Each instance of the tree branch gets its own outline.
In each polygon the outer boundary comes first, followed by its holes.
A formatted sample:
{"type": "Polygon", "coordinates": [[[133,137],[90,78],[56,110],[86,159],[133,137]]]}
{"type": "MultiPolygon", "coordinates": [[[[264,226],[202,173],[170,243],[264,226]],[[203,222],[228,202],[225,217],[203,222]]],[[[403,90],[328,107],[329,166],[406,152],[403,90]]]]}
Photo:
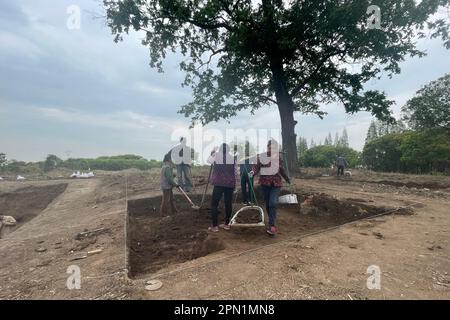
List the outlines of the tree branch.
{"type": "Polygon", "coordinates": [[[344,50],[339,50],[324,56],[317,65],[313,72],[291,91],[291,96],[293,97],[299,93],[311,80],[314,76],[318,75],[317,74],[327,61],[332,57],[340,54],[344,54],[346,53],[346,49],[342,49],[344,50]]]}

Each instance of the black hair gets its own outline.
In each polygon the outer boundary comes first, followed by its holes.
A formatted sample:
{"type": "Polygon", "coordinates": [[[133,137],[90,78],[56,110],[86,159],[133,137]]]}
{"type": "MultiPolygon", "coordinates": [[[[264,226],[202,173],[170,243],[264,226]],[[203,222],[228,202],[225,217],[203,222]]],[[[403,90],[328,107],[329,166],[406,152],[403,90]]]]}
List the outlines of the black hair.
{"type": "Polygon", "coordinates": [[[171,157],[171,152],[168,152],[168,153],[164,155],[163,162],[170,162],[172,160],[171,157]]]}

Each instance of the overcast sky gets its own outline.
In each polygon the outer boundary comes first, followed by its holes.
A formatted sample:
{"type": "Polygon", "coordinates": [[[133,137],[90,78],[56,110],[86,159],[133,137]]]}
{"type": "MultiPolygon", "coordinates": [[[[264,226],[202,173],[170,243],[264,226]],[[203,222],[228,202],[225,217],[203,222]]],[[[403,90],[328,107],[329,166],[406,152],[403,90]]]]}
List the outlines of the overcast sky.
{"type": "MultiPolygon", "coordinates": [[[[160,159],[170,146],[176,143],[170,139],[175,129],[188,128],[189,120],[177,113],[179,106],[190,101],[190,89],[180,87],[183,77],[178,67],[180,56],[170,56],[164,64],[165,73],[161,74],[148,66],[148,50],[140,44],[140,34],[132,34],[116,45],[104,19],[94,18],[104,14],[98,0],[0,0],[0,152],[7,153],[8,158],[29,161],[43,160],[47,154],[56,154],[62,158],[73,157],[91,157],[129,153],[138,154],[148,158],[160,159]],[[81,8],[81,27],[78,31],[67,28],[67,8],[74,4],[81,8]]],[[[450,52],[444,49],[439,41],[424,40],[419,43],[419,47],[427,50],[428,56],[421,59],[409,59],[402,63],[402,73],[391,79],[384,78],[370,83],[371,87],[386,91],[390,98],[398,102],[393,111],[397,116],[401,107],[420,87],[450,71],[450,52]]],[[[297,134],[316,141],[323,141],[330,131],[334,138],[335,133],[347,128],[351,147],[362,150],[367,129],[371,119],[370,114],[362,112],[352,116],[344,114],[342,105],[335,104],[323,108],[330,114],[323,120],[310,116],[297,115],[297,134]]],[[[224,121],[206,127],[223,129],[227,127],[264,129],[279,128],[279,116],[275,106],[258,111],[254,117],[245,111],[228,124],[224,121]]]]}

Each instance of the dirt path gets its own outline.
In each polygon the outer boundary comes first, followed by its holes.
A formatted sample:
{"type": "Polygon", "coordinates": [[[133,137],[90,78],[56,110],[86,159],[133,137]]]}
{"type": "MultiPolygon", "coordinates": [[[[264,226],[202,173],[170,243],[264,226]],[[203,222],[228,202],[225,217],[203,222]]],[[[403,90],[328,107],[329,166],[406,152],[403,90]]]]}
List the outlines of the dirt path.
{"type": "MultiPolygon", "coordinates": [[[[43,211],[37,216],[14,232],[0,240],[0,298],[91,298],[111,292],[109,283],[105,283],[106,275],[116,273],[119,277],[123,274],[124,262],[124,223],[125,205],[124,201],[113,201],[105,205],[97,205],[95,192],[101,183],[97,178],[90,180],[69,180],[67,188],[63,194],[59,196],[43,211]],[[66,272],[70,265],[76,265],[80,267],[83,281],[82,290],[67,290],[66,281],[69,276],[66,272]],[[94,230],[104,228],[108,231],[98,236],[81,241],[74,239],[77,234],[86,230],[94,230]],[[76,261],[70,260],[75,256],[94,249],[103,250],[100,254],[76,261]]],[[[28,182],[32,185],[41,183],[28,182]]]]}
{"type": "MultiPolygon", "coordinates": [[[[368,221],[355,222],[338,229],[303,238],[296,236],[283,238],[283,242],[271,243],[266,237],[262,246],[246,250],[222,250],[197,259],[169,266],[135,280],[128,279],[125,274],[125,175],[121,173],[90,180],[67,180],[67,189],[54,199],[43,212],[0,241],[0,299],[38,298],[83,299],[204,299],[208,298],[229,299],[394,299],[403,298],[432,299],[450,299],[450,219],[448,189],[435,197],[434,193],[408,192],[394,186],[390,188],[354,181],[338,181],[334,179],[319,179],[297,180],[298,191],[323,192],[340,199],[351,198],[362,198],[373,201],[377,206],[403,206],[417,203],[412,216],[391,215],[368,221]],[[82,281],[80,290],[67,290],[67,268],[70,264],[80,266],[82,281]],[[381,271],[381,290],[367,290],[367,267],[377,265],[381,271]],[[157,276],[164,284],[159,291],[149,292],[144,290],[145,280],[157,276]],[[79,260],[71,261],[76,255],[101,248],[101,253],[79,260]],[[99,234],[76,240],[79,232],[102,229],[99,234]]],[[[159,195],[152,177],[140,173],[129,178],[128,197],[140,198],[159,195]]],[[[10,192],[25,186],[23,183],[0,184],[0,192],[10,192]]],[[[57,181],[43,182],[27,182],[30,187],[61,183],[57,181]]],[[[234,238],[240,234],[226,234],[228,247],[232,247],[234,238]]]]}

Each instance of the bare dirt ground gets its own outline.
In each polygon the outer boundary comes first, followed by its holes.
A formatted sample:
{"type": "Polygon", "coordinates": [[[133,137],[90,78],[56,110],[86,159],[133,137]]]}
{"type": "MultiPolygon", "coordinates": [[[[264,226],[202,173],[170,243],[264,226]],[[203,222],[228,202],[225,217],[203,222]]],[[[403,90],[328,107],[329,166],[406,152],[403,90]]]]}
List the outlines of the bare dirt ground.
{"type": "MultiPolygon", "coordinates": [[[[314,194],[312,205],[298,213],[298,206],[282,206],[279,211],[280,235],[269,237],[263,229],[222,231],[212,235],[206,232],[209,222],[207,210],[192,212],[181,196],[175,197],[181,213],[166,218],[158,215],[159,198],[158,171],[144,172],[130,170],[116,173],[99,173],[95,179],[79,180],[60,179],[32,181],[0,181],[0,214],[18,216],[20,221],[16,229],[2,232],[0,242],[0,299],[283,299],[450,299],[450,179],[446,177],[354,172],[353,176],[340,179],[314,171],[305,173],[294,182],[300,200],[314,194]],[[377,265],[381,271],[381,290],[367,289],[367,267],[377,265]],[[81,272],[81,290],[69,290],[66,285],[70,265],[79,265],[81,272]],[[161,280],[164,286],[156,291],[145,291],[145,281],[153,278],[161,280]],[[391,210],[391,214],[364,220],[358,220],[391,210]],[[129,204],[130,216],[127,223],[127,199],[129,204]],[[126,273],[127,266],[132,273],[126,273]]],[[[195,170],[196,192],[192,197],[198,203],[206,181],[207,168],[195,170]]]]}

